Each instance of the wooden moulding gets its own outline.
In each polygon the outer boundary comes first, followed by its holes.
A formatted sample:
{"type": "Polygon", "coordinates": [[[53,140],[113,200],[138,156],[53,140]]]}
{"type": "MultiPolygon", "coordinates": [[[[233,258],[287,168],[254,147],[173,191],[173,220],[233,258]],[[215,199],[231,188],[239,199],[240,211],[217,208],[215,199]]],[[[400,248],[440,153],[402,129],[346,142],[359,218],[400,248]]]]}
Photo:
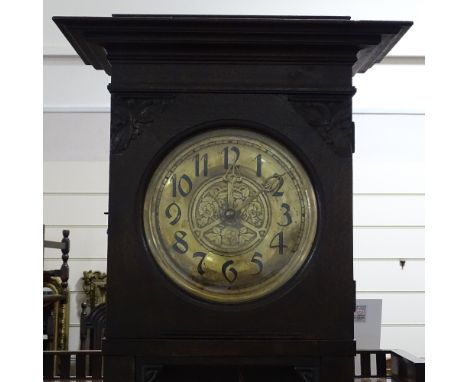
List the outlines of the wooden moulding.
{"type": "Polygon", "coordinates": [[[347,17],[243,16],[142,15],[113,15],[113,17],[52,17],[55,22],[86,64],[105,71],[111,76],[113,63],[119,62],[202,63],[228,62],[265,64],[270,63],[346,63],[353,62],[353,73],[362,73],[384,57],[413,24],[408,21],[354,21],[347,17]]]}

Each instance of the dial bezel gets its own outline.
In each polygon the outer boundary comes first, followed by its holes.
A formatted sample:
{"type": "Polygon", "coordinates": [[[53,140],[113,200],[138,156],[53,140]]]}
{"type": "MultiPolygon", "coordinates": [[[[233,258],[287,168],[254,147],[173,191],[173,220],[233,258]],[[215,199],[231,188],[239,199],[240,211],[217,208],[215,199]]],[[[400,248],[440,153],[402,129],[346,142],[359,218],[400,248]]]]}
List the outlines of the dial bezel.
{"type": "Polygon", "coordinates": [[[307,263],[311,255],[317,232],[317,222],[318,216],[316,192],[307,172],[298,158],[294,155],[286,147],[275,140],[263,134],[246,129],[229,127],[229,128],[213,130],[193,135],[183,143],[173,147],[156,168],[151,176],[144,196],[143,217],[144,235],[152,256],[165,275],[183,290],[193,296],[209,302],[228,304],[250,302],[271,294],[279,289],[298,274],[303,265],[307,263]],[[164,245],[156,232],[154,225],[155,220],[157,195],[162,183],[168,181],[166,175],[170,166],[177,162],[177,158],[190,152],[190,148],[202,142],[215,141],[221,138],[248,140],[254,140],[270,147],[273,153],[280,155],[283,162],[288,164],[295,174],[295,178],[299,181],[305,197],[305,207],[308,211],[309,219],[305,219],[305,232],[296,252],[295,259],[288,262],[286,271],[281,272],[267,280],[240,291],[226,293],[214,292],[194,283],[190,278],[180,274],[172,265],[171,257],[164,252],[164,245]]]}

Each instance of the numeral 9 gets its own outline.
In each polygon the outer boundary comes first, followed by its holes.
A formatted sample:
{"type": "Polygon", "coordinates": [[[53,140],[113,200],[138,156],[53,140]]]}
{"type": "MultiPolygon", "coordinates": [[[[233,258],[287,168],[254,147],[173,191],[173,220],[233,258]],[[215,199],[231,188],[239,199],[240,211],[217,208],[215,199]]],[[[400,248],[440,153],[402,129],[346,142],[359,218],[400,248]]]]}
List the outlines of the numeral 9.
{"type": "Polygon", "coordinates": [[[166,209],[165,212],[166,217],[169,219],[173,218],[173,214],[171,212],[172,207],[174,207],[176,210],[176,214],[174,218],[170,223],[172,225],[173,225],[177,224],[181,217],[181,210],[179,206],[174,202],[170,204],[169,204],[166,209]]]}

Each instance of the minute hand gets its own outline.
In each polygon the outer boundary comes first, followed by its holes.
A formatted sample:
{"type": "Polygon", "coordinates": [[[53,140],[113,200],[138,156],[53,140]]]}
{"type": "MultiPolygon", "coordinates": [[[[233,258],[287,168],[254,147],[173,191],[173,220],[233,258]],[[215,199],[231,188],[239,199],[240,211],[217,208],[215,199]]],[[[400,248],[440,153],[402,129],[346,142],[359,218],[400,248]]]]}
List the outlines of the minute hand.
{"type": "Polygon", "coordinates": [[[235,212],[240,211],[248,205],[260,195],[260,194],[275,191],[278,186],[281,182],[282,178],[282,175],[276,174],[275,172],[275,174],[265,180],[265,182],[261,185],[261,189],[258,191],[253,195],[249,197],[239,206],[235,209],[237,211],[235,212]]]}

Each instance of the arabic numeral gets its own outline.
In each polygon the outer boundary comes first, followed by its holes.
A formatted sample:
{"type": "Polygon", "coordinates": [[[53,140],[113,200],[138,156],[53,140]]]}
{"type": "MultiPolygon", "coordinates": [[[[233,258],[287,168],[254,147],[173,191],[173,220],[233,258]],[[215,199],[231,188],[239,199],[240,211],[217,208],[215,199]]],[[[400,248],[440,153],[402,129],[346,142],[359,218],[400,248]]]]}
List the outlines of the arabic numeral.
{"type": "Polygon", "coordinates": [[[260,154],[256,156],[256,167],[257,165],[256,171],[256,175],[259,177],[263,176],[262,175],[262,158],[261,154],[260,154]]]}
{"type": "Polygon", "coordinates": [[[255,252],[251,260],[251,262],[257,265],[258,267],[258,271],[252,275],[257,275],[261,273],[263,269],[262,254],[258,253],[260,252],[255,252]]]}
{"type": "Polygon", "coordinates": [[[234,146],[232,147],[226,147],[223,149],[224,155],[224,168],[227,170],[229,167],[229,151],[231,151],[235,153],[235,158],[233,162],[233,164],[236,164],[238,160],[240,155],[240,151],[238,147],[234,146]]]}
{"type": "Polygon", "coordinates": [[[224,263],[222,267],[222,271],[223,275],[228,282],[232,284],[237,278],[238,274],[237,270],[231,265],[234,264],[234,260],[229,260],[224,263]]]}
{"type": "Polygon", "coordinates": [[[171,177],[172,187],[172,196],[176,198],[178,192],[184,197],[188,195],[191,192],[192,188],[192,182],[189,176],[185,175],[185,174],[181,176],[178,182],[177,181],[177,177],[175,174],[171,177]]]}
{"type": "Polygon", "coordinates": [[[284,227],[290,225],[292,222],[292,218],[290,214],[290,206],[286,203],[282,203],[281,208],[285,210],[283,213],[283,216],[285,216],[287,220],[285,224],[277,223],[279,226],[283,226],[284,227]]]}
{"type": "Polygon", "coordinates": [[[177,224],[180,219],[181,215],[181,210],[179,206],[174,202],[170,204],[169,204],[166,209],[165,212],[166,217],[169,219],[173,218],[172,222],[171,220],[170,223],[172,225],[173,225],[177,224]],[[171,210],[174,210],[176,211],[175,218],[171,210]]]}
{"type": "Polygon", "coordinates": [[[203,265],[203,262],[205,258],[206,254],[207,253],[201,252],[196,252],[193,254],[193,258],[201,258],[198,264],[197,269],[198,273],[202,276],[205,272],[203,265]]]}
{"type": "Polygon", "coordinates": [[[284,248],[288,248],[287,247],[284,243],[283,233],[282,231],[278,233],[272,238],[272,239],[270,243],[270,248],[278,248],[278,251],[280,255],[283,255],[284,253],[284,248]],[[278,238],[277,243],[277,244],[272,243],[274,242],[276,238],[278,238]]]}
{"type": "Polygon", "coordinates": [[[186,232],[182,231],[177,231],[174,233],[174,237],[176,241],[173,245],[172,248],[177,252],[181,254],[185,254],[188,250],[188,245],[186,241],[184,239],[187,234],[186,232]]]}
{"type": "Polygon", "coordinates": [[[283,177],[277,177],[278,183],[273,193],[272,192],[272,196],[278,197],[283,196],[284,192],[279,190],[283,187],[284,181],[283,177]]]}
{"type": "Polygon", "coordinates": [[[196,177],[200,176],[200,160],[201,158],[203,168],[203,172],[202,172],[205,177],[208,175],[208,154],[206,153],[200,157],[199,153],[198,155],[197,153],[194,158],[195,164],[195,175],[196,177]]]}

